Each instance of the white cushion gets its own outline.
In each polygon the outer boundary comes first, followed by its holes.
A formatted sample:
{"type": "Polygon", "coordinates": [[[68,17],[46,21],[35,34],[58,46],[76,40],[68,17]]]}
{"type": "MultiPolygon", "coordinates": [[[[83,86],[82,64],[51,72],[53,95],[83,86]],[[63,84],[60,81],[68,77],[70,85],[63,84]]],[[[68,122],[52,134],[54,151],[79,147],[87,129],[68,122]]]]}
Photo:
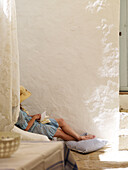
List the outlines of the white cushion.
{"type": "Polygon", "coordinates": [[[17,132],[17,133],[21,134],[21,140],[26,141],[50,141],[49,138],[45,135],[38,134],[25,131],[15,126],[14,127],[12,130],[13,132],[17,132]]]}
{"type": "Polygon", "coordinates": [[[75,141],[67,141],[66,144],[69,149],[79,152],[83,153],[87,153],[95,151],[99,149],[100,149],[106,145],[108,141],[104,139],[101,139],[96,138],[87,140],[75,141]]]}

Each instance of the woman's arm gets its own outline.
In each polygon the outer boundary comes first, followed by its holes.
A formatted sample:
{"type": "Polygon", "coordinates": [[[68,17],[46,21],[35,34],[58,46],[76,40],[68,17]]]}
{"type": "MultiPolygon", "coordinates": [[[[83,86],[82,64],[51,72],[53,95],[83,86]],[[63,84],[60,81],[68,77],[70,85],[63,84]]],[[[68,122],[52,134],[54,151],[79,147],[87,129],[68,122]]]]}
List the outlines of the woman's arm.
{"type": "Polygon", "coordinates": [[[35,114],[37,115],[33,115],[31,120],[28,122],[28,126],[26,127],[25,131],[27,131],[31,128],[35,121],[36,120],[40,119],[41,117],[41,115],[39,114],[35,114]]]}

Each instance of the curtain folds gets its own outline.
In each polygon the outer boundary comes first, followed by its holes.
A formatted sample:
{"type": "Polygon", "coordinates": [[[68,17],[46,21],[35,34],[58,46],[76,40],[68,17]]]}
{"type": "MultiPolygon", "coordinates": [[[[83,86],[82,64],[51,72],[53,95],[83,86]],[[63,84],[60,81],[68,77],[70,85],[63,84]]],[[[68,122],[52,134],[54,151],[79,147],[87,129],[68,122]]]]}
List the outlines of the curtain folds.
{"type": "Polygon", "coordinates": [[[15,1],[16,0],[0,0],[0,131],[6,131],[11,130],[14,124],[17,120],[19,113],[20,91],[19,93],[20,88],[19,77],[19,56],[17,38],[16,14],[15,1]]]}

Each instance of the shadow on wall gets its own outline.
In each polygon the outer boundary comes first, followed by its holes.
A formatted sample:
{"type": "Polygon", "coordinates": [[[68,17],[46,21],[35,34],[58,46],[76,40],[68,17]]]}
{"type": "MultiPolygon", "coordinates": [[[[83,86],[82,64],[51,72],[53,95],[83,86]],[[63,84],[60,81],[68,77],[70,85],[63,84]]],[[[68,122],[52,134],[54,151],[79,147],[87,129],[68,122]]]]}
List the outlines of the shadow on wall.
{"type": "MultiPolygon", "coordinates": [[[[103,17],[99,17],[99,22],[101,24],[97,26],[96,29],[101,32],[102,36],[101,43],[102,41],[102,46],[103,50],[102,55],[102,66],[97,70],[98,74],[97,77],[100,79],[98,80],[102,79],[103,84],[98,87],[93,91],[91,96],[87,99],[87,97],[84,101],[86,106],[91,114],[89,116],[91,117],[92,123],[94,123],[102,134],[102,129],[105,129],[111,133],[111,129],[112,127],[115,131],[118,131],[119,119],[119,108],[118,99],[119,95],[118,82],[119,72],[118,68],[119,60],[119,51],[116,43],[109,40],[110,37],[115,34],[114,25],[114,24],[109,22],[106,18],[100,19],[103,17]],[[107,122],[109,122],[109,124],[110,128],[108,128],[107,122]]],[[[95,14],[101,15],[100,13],[102,10],[110,5],[108,0],[91,0],[93,1],[89,1],[87,7],[86,5],[86,10],[87,10],[93,14],[97,15],[95,14]]]]}

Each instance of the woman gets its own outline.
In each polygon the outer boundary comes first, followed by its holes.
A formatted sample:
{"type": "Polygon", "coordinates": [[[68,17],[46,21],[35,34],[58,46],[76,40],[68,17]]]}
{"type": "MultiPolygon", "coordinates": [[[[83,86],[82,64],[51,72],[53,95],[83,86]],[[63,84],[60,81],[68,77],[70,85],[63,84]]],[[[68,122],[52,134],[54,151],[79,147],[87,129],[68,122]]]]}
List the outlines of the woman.
{"type": "MultiPolygon", "coordinates": [[[[78,135],[64,120],[60,118],[61,119],[50,119],[50,122],[45,124],[40,123],[39,121],[41,117],[41,114],[29,115],[28,116],[27,112],[21,107],[17,123],[16,124],[17,126],[26,131],[27,131],[35,133],[42,134],[48,136],[49,139],[52,139],[53,137],[57,137],[62,139],[66,141],[76,140],[76,141],[92,139],[96,137],[94,135],[90,135],[82,136],[78,135]]],[[[22,85],[20,88],[20,103],[30,96],[31,94],[30,92],[26,90],[22,85]]]]}

